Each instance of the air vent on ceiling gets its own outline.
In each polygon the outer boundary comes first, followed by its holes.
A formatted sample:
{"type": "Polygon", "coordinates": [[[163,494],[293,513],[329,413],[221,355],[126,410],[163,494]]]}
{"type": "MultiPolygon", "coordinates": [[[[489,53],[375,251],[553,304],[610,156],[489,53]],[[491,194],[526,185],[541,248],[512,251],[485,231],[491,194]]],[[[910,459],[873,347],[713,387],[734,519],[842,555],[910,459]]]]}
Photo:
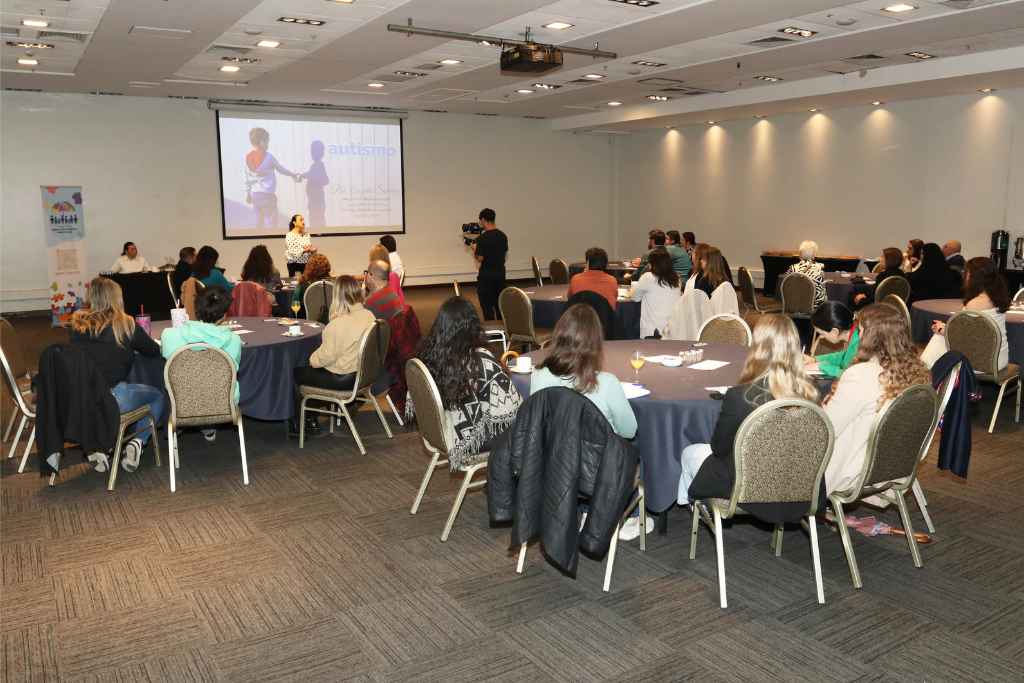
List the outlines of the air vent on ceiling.
{"type": "Polygon", "coordinates": [[[124,93],[108,91],[95,91],[91,94],[102,96],[123,96],[124,93]]]}
{"type": "Polygon", "coordinates": [[[698,88],[682,87],[676,87],[672,88],[665,88],[660,90],[659,92],[668,93],[673,93],[681,95],[690,96],[700,95],[714,93],[723,91],[717,91],[698,88]]]}
{"type": "Polygon", "coordinates": [[[476,115],[480,116],[495,117],[499,116],[500,115],[496,113],[476,112],[476,115]]]}
{"type": "Polygon", "coordinates": [[[184,29],[134,25],[129,29],[129,34],[136,36],[152,37],[164,39],[183,40],[189,37],[193,32],[189,29],[184,29]]]}
{"type": "Polygon", "coordinates": [[[583,85],[594,84],[599,82],[593,79],[579,78],[580,79],[575,79],[566,83],[568,84],[583,85]]]}
{"type": "Polygon", "coordinates": [[[847,61],[873,61],[887,59],[884,56],[872,53],[864,54],[852,57],[847,59],[847,61]]]}
{"type": "Polygon", "coordinates": [[[220,44],[211,45],[207,50],[208,53],[216,53],[223,52],[231,54],[244,55],[248,54],[254,49],[250,47],[220,44]]]}
{"type": "Polygon", "coordinates": [[[761,46],[776,45],[795,42],[795,40],[779,36],[770,36],[746,43],[747,45],[756,46],[761,46]]]}
{"type": "Polygon", "coordinates": [[[37,93],[39,92],[43,92],[42,89],[18,88],[6,87],[2,89],[5,91],[22,92],[33,92],[37,93]]]}
{"type": "Polygon", "coordinates": [[[43,30],[38,33],[39,40],[50,39],[60,40],[58,39],[70,40],[82,43],[87,42],[90,34],[86,33],[69,31],[47,30],[43,30]]]}
{"type": "Polygon", "coordinates": [[[523,119],[524,118],[527,119],[540,120],[544,120],[548,117],[543,116],[533,115],[524,115],[523,119]]]}
{"type": "Polygon", "coordinates": [[[477,92],[470,90],[447,88],[439,88],[412,95],[410,99],[426,102],[440,102],[458,98],[477,92]]]}
{"type": "Polygon", "coordinates": [[[422,111],[430,113],[448,113],[448,110],[434,109],[423,109],[422,111]]]}
{"type": "Polygon", "coordinates": [[[417,70],[424,71],[430,71],[437,70],[443,68],[443,65],[436,63],[429,63],[423,64],[413,67],[417,70]]]}
{"type": "Polygon", "coordinates": [[[402,83],[415,79],[411,76],[402,76],[395,74],[387,74],[389,75],[378,76],[374,77],[374,81],[397,83],[402,83]]]}
{"type": "Polygon", "coordinates": [[[648,78],[640,79],[636,81],[638,84],[642,84],[646,86],[659,86],[674,87],[684,83],[684,80],[658,77],[650,77],[648,78]]]}
{"type": "Polygon", "coordinates": [[[171,99],[184,100],[197,100],[204,99],[196,96],[171,95],[167,95],[167,97],[171,99]]]}
{"type": "Polygon", "coordinates": [[[569,109],[576,110],[595,111],[599,111],[602,107],[579,105],[563,105],[564,108],[569,109]]]}

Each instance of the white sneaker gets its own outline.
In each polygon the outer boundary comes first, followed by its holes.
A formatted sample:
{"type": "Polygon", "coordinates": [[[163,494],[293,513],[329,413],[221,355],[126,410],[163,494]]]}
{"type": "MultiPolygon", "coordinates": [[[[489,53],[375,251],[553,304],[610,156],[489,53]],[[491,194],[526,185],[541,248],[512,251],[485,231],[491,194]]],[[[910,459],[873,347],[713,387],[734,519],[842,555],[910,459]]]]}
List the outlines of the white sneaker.
{"type": "Polygon", "coordinates": [[[87,455],[87,460],[93,463],[95,472],[105,473],[109,467],[109,459],[106,453],[100,452],[95,452],[87,455]]]}
{"type": "Polygon", "coordinates": [[[141,454],[143,447],[141,440],[137,438],[133,438],[125,445],[121,459],[121,467],[127,472],[133,472],[137,470],[141,458],[141,454]]]}
{"type": "Polygon", "coordinates": [[[202,429],[201,431],[205,440],[208,442],[215,442],[217,434],[217,429],[202,429]]]}
{"type": "MultiPolygon", "coordinates": [[[[630,541],[639,537],[640,533],[639,515],[628,519],[622,526],[619,533],[619,540],[624,541],[630,541]]],[[[646,522],[646,533],[649,534],[653,532],[654,528],[654,520],[648,515],[646,522]]]]}

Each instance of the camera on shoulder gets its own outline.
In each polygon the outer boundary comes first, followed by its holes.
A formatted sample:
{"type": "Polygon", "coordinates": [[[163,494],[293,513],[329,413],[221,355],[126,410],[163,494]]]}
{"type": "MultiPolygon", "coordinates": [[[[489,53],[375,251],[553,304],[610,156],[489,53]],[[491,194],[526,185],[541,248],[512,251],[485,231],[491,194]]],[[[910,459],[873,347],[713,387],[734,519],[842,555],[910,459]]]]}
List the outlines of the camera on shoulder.
{"type": "Polygon", "coordinates": [[[462,237],[464,244],[468,246],[474,244],[482,232],[482,227],[476,222],[462,224],[462,237]]]}

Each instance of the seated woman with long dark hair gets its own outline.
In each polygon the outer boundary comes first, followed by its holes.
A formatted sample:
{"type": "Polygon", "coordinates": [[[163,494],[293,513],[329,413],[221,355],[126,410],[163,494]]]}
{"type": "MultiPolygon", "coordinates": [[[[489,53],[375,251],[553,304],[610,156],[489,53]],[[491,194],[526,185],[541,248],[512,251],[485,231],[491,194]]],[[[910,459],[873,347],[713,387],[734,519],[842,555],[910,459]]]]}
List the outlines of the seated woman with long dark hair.
{"type": "Polygon", "coordinates": [[[911,288],[910,302],[931,299],[954,298],[959,296],[960,292],[962,279],[960,274],[949,266],[938,244],[934,243],[926,243],[923,248],[921,261],[919,267],[907,275],[911,288]]]}
{"type": "Polygon", "coordinates": [[[666,330],[675,305],[682,294],[679,277],[673,267],[671,257],[662,246],[651,251],[649,257],[650,270],[644,273],[631,287],[630,298],[641,303],[640,333],[642,338],[660,337],[662,332],[666,330]]]}
{"type": "Polygon", "coordinates": [[[221,270],[216,267],[219,256],[218,251],[207,244],[199,249],[193,267],[193,274],[204,286],[219,286],[230,294],[234,285],[226,279],[221,270]]]}
{"type": "MultiPolygon", "coordinates": [[[[504,369],[487,349],[483,330],[475,309],[468,301],[459,297],[451,297],[442,305],[429,333],[421,342],[416,357],[425,364],[437,386],[444,411],[445,428],[452,446],[448,456],[452,470],[471,463],[478,454],[489,449],[494,439],[506,431],[515,418],[522,400],[504,369]]],[[[406,414],[410,419],[415,413],[415,406],[407,397],[406,414]]]]}
{"type": "Polygon", "coordinates": [[[871,288],[870,293],[858,293],[853,296],[852,303],[856,307],[870,303],[874,298],[878,286],[886,279],[890,277],[897,276],[905,277],[905,273],[900,269],[903,259],[903,253],[897,248],[894,247],[884,248],[881,256],[880,264],[884,268],[874,275],[875,284],[871,288]]]}
{"type": "Polygon", "coordinates": [[[269,291],[281,285],[281,279],[279,271],[275,267],[269,251],[265,245],[260,244],[252,248],[242,268],[241,275],[242,280],[259,284],[269,291]]]}

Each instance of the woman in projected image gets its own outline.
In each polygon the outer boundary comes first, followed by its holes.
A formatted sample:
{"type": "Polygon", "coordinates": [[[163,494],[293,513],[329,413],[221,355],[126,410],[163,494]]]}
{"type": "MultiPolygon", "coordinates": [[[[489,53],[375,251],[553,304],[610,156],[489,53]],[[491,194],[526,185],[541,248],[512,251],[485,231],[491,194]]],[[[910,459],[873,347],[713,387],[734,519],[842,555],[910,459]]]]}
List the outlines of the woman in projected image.
{"type": "Polygon", "coordinates": [[[323,160],[325,151],[325,144],[320,140],[315,140],[311,143],[310,150],[312,162],[309,168],[303,175],[306,186],[310,228],[323,228],[326,224],[325,212],[326,208],[325,197],[325,188],[328,184],[329,180],[323,160]]]}
{"type": "Polygon", "coordinates": [[[253,149],[246,155],[245,168],[246,202],[257,210],[257,228],[274,227],[277,216],[276,172],[292,177],[296,182],[302,182],[302,175],[294,173],[282,166],[268,150],[270,137],[267,129],[256,127],[250,130],[249,136],[253,149]]]}

